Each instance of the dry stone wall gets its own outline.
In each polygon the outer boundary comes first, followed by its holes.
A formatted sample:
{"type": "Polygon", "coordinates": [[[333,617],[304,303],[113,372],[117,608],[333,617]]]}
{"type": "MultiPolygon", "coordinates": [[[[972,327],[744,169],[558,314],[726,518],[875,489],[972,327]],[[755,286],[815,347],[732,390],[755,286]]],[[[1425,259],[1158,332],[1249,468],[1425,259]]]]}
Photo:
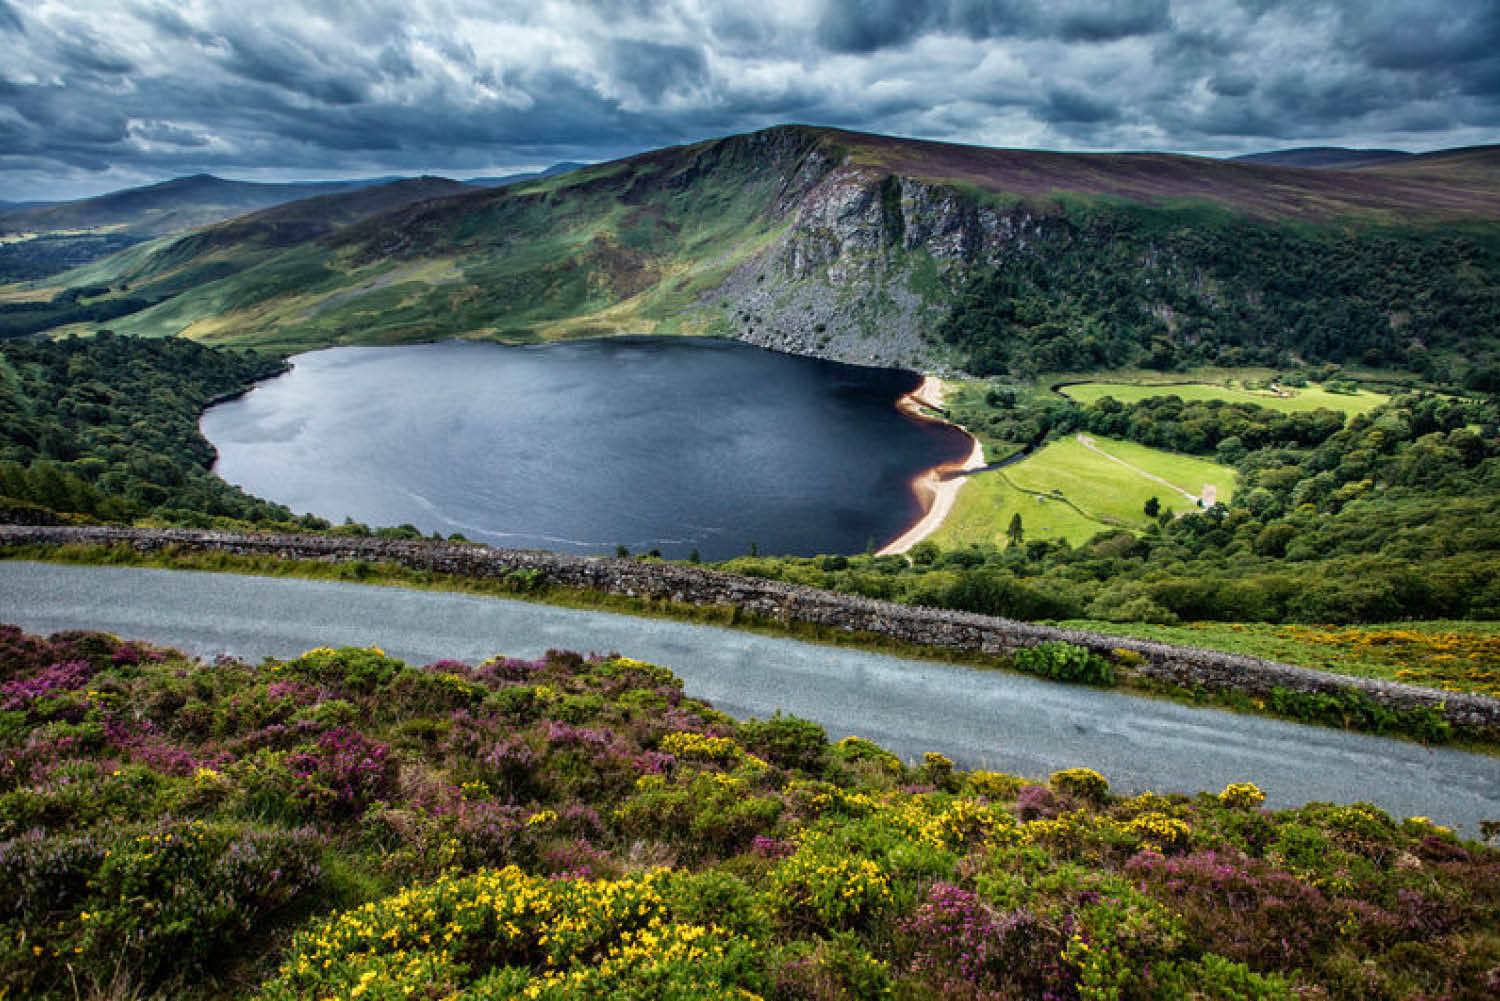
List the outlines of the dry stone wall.
{"type": "Polygon", "coordinates": [[[749,614],[783,622],[798,621],[849,631],[862,631],[924,645],[997,655],[1046,641],[1063,640],[1106,654],[1128,651],[1140,658],[1133,671],[1157,681],[1216,692],[1237,691],[1264,698],[1278,688],[1303,693],[1337,694],[1350,688],[1395,712],[1438,706],[1454,730],[1476,734],[1500,735],[1500,700],[1472,694],[1443,692],[1390,682],[1336,675],[1251,657],[1033,624],[963,612],[903,605],[775,581],[744,577],[697,567],[423,540],[396,540],[328,535],[295,535],[100,526],[52,526],[0,525],[0,545],[126,544],[143,553],[165,548],[309,560],[390,562],[416,570],[500,580],[518,572],[534,573],[551,584],[619,595],[702,605],[735,606],[749,614]]]}

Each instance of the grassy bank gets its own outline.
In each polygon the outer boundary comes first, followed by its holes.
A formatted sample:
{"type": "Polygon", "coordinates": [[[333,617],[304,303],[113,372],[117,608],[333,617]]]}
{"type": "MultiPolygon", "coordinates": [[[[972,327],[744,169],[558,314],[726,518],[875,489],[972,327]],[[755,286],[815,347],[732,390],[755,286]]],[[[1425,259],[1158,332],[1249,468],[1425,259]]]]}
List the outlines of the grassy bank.
{"type": "Polygon", "coordinates": [[[1449,691],[1471,692],[1500,698],[1500,623],[1465,621],[1406,622],[1355,626],[1317,626],[1196,622],[1170,626],[1093,620],[1070,620],[1058,623],[1066,627],[1111,633],[1170,643],[1240,653],[1340,674],[1391,680],[1449,691]]]}

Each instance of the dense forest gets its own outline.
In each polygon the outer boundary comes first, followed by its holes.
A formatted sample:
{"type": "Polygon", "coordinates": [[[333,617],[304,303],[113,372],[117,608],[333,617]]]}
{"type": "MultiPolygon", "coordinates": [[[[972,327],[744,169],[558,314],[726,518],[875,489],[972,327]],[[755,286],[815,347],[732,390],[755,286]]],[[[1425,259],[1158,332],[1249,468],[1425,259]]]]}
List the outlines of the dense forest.
{"type": "Polygon", "coordinates": [[[1500,390],[1500,234],[1491,227],[1375,229],[1263,224],[1206,208],[1174,212],[1089,204],[1042,221],[1032,245],[958,277],[950,310],[936,336],[958,348],[970,373],[1034,378],[1038,373],[1140,366],[1167,371],[1193,365],[1243,366],[1328,362],[1406,368],[1430,379],[1484,391],[1500,390]]]}
{"type": "Polygon", "coordinates": [[[96,338],[0,342],[0,504],[21,517],[27,509],[108,520],[150,519],[208,528],[218,523],[279,525],[288,528],[327,527],[317,519],[295,519],[287,508],[249,496],[210,473],[216,452],[198,430],[198,417],[211,401],[246,390],[256,381],[284,370],[284,361],[246,351],[214,350],[186,340],[152,340],[118,337],[102,331],[96,338]]]}
{"type": "Polygon", "coordinates": [[[935,752],[913,766],[858,736],[831,743],[817,724],[787,716],[739,722],[687,696],[672,672],[612,654],[406,665],[376,649],[320,649],[253,667],[224,657],[212,664],[101,634],[70,632],[45,639],[0,626],[0,995],[34,998],[381,999],[688,1001],[707,997],[801,1001],[1045,998],[1061,1001],[1492,999],[1500,988],[1500,853],[1422,818],[1393,818],[1367,803],[1271,810],[1250,781],[1196,794],[1118,794],[1100,774],[1078,767],[1032,781],[993,771],[962,771],[935,752]]]}
{"type": "Polygon", "coordinates": [[[1328,410],[1288,415],[1250,404],[1185,401],[1169,393],[1128,406],[1106,397],[1089,406],[1015,389],[995,388],[957,403],[950,416],[968,428],[1019,446],[1083,429],[1178,451],[1208,455],[1235,468],[1240,481],[1232,504],[1177,515],[1162,509],[1151,532],[1105,531],[1083,546],[1023,538],[1004,548],[980,546],[944,551],[923,542],[907,557],[738,558],[724,568],[901,601],[1030,619],[1092,618],[1166,623],[1191,620],[1346,623],[1439,618],[1500,619],[1500,466],[1500,407],[1495,400],[1410,393],[1371,413],[1348,420],[1328,410]]]}

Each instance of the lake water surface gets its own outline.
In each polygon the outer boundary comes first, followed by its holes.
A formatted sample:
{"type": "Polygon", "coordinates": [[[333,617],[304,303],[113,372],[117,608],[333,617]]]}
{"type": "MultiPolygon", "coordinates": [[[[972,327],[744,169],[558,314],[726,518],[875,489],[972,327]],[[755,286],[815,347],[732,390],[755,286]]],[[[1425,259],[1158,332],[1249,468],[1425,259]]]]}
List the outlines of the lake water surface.
{"type": "Polygon", "coordinates": [[[216,473],[254,494],[339,522],[348,516],[372,526],[410,523],[425,532],[454,533],[494,545],[611,554],[617,545],[683,559],[695,548],[706,561],[744,554],[752,542],[765,554],[857,553],[890,540],[921,514],[908,482],[926,468],[966,456],[970,441],[954,429],[912,420],[896,412],[893,401],[919,381],[912,373],[859,367],[774,353],[732,342],[700,339],[631,337],[527,347],[461,342],[382,348],[337,348],[296,356],[293,370],[205,413],[201,428],[221,454],[216,473]]]}

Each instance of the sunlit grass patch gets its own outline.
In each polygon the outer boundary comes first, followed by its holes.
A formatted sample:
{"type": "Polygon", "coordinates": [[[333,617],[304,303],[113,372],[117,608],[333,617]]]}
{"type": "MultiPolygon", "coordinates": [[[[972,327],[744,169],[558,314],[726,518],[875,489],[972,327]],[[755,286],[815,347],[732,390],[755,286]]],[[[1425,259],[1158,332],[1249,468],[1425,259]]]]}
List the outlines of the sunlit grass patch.
{"type": "Polygon", "coordinates": [[[1268,389],[1247,389],[1242,384],[1218,385],[1202,383],[1161,384],[1091,382],[1066,386],[1062,391],[1067,396],[1087,406],[1108,395],[1124,405],[1160,396],[1177,396],[1186,402],[1220,400],[1230,403],[1247,403],[1286,413],[1330,409],[1352,416],[1368,412],[1387,402],[1391,397],[1366,390],[1359,390],[1349,393],[1335,393],[1313,384],[1302,387],[1283,387],[1281,394],[1268,389]]]}
{"type": "Polygon", "coordinates": [[[1352,626],[1325,626],[1198,622],[1171,626],[1075,620],[1064,625],[1243,654],[1349,675],[1379,678],[1450,691],[1476,693],[1500,697],[1500,622],[1438,621],[1352,626]]]}
{"type": "Polygon", "coordinates": [[[1233,469],[1202,459],[1099,436],[1075,436],[1057,440],[1014,466],[970,476],[943,526],[932,538],[938,545],[949,548],[977,543],[1005,544],[1013,516],[1020,514],[1024,540],[1067,540],[1076,546],[1098,533],[1113,527],[1142,531],[1152,524],[1144,509],[1153,496],[1163,510],[1188,511],[1212,484],[1217,502],[1229,502],[1234,490],[1233,469]]]}

